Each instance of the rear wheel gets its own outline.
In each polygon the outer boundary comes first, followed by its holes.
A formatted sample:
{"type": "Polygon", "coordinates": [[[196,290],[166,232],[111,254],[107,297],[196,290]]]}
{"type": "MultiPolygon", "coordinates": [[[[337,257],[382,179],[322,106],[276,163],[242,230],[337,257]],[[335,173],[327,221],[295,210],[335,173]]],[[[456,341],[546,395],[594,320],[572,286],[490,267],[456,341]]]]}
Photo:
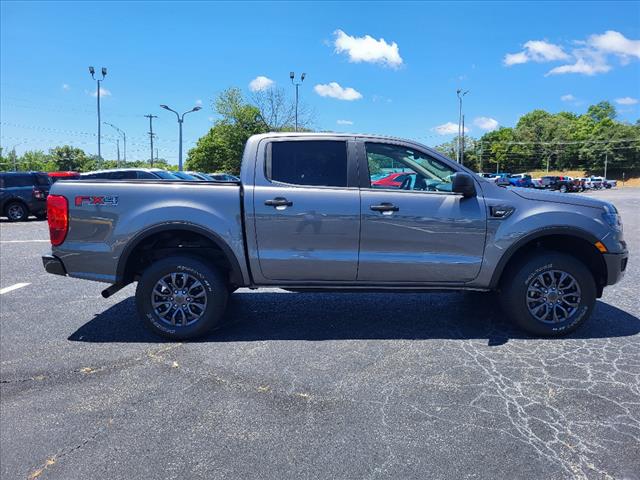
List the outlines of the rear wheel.
{"type": "Polygon", "coordinates": [[[554,252],[539,252],[527,258],[517,266],[511,267],[505,274],[502,281],[501,304],[506,314],[521,328],[532,334],[542,336],[559,336],[572,332],[591,316],[596,300],[596,285],[591,272],[578,260],[570,255],[554,252]]]}
{"type": "Polygon", "coordinates": [[[559,189],[560,192],[562,193],[566,193],[567,191],[567,186],[565,185],[561,185],[559,189]]]}
{"type": "Polygon", "coordinates": [[[27,207],[23,204],[19,202],[13,202],[8,204],[5,210],[5,213],[9,221],[23,221],[27,220],[28,216],[28,212],[27,207]]]}
{"type": "Polygon", "coordinates": [[[156,333],[168,338],[178,340],[189,339],[202,336],[219,326],[226,306],[228,295],[228,288],[221,273],[215,268],[198,259],[184,256],[176,256],[167,258],[154,263],[144,272],[138,283],[136,294],[136,303],[139,314],[146,326],[156,333]]]}

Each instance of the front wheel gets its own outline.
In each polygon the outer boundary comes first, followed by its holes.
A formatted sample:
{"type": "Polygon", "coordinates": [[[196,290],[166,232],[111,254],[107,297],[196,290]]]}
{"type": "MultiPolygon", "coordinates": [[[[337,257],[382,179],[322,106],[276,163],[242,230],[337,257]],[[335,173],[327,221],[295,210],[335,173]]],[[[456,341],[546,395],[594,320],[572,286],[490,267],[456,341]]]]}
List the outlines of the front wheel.
{"type": "Polygon", "coordinates": [[[545,251],[529,256],[523,263],[509,267],[502,280],[501,303],[504,311],[516,324],[529,333],[540,336],[560,336],[572,332],[591,316],[596,300],[596,286],[593,276],[586,266],[574,257],[561,253],[545,251]]]}
{"type": "Polygon", "coordinates": [[[565,185],[561,185],[559,189],[560,192],[562,193],[566,193],[567,191],[567,186],[565,185]]]}
{"type": "Polygon", "coordinates": [[[204,335],[220,325],[228,297],[228,288],[223,276],[217,269],[198,259],[184,256],[176,256],[163,259],[154,263],[144,271],[138,283],[136,294],[136,302],[139,315],[146,326],[156,333],[170,339],[181,340],[196,338],[204,335]]]}

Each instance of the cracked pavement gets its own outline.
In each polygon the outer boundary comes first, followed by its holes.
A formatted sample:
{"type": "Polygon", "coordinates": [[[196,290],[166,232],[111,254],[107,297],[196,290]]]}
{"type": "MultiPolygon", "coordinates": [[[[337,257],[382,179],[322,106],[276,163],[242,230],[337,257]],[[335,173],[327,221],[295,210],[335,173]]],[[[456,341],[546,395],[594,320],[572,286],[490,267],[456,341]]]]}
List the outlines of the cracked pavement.
{"type": "MultiPolygon", "coordinates": [[[[197,343],[167,343],[148,333],[136,320],[132,285],[105,301],[99,294],[104,285],[45,274],[39,261],[47,243],[0,243],[0,287],[28,281],[31,285],[0,296],[0,477],[5,478],[87,479],[92,478],[451,478],[640,479],[640,309],[638,302],[640,239],[640,189],[589,193],[613,201],[622,213],[631,254],[629,270],[621,284],[607,288],[590,321],[569,337],[554,340],[529,338],[506,322],[493,295],[473,293],[401,294],[292,294],[273,289],[238,292],[231,298],[227,328],[197,343]]],[[[33,221],[23,224],[0,223],[0,241],[48,238],[46,223],[33,221]]]]}

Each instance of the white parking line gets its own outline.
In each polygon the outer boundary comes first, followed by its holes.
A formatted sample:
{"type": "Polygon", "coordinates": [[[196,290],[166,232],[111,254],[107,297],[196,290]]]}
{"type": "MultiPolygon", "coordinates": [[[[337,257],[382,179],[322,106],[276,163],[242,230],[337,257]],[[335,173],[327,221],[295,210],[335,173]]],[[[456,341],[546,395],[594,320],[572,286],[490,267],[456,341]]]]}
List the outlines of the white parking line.
{"type": "Polygon", "coordinates": [[[45,242],[49,244],[50,240],[42,240],[38,239],[36,240],[12,240],[0,241],[0,244],[11,243],[38,243],[45,242]]]}
{"type": "Polygon", "coordinates": [[[29,283],[18,283],[13,285],[0,289],[0,295],[25,287],[31,284],[29,283]]]}

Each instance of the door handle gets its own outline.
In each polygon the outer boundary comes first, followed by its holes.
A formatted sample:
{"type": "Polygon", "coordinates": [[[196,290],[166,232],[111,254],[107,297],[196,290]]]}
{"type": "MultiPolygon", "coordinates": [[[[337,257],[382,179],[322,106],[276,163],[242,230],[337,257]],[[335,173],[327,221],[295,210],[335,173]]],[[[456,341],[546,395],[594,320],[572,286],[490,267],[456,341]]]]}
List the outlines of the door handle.
{"type": "Polygon", "coordinates": [[[276,198],[268,200],[267,200],[263,203],[267,206],[270,206],[278,208],[279,207],[289,207],[293,205],[293,202],[287,200],[286,198],[282,197],[276,197],[276,198]]]}
{"type": "Polygon", "coordinates": [[[376,211],[384,213],[387,212],[392,213],[390,212],[395,212],[399,211],[399,207],[396,206],[390,203],[382,203],[378,205],[371,205],[370,208],[372,211],[376,211]]]}

